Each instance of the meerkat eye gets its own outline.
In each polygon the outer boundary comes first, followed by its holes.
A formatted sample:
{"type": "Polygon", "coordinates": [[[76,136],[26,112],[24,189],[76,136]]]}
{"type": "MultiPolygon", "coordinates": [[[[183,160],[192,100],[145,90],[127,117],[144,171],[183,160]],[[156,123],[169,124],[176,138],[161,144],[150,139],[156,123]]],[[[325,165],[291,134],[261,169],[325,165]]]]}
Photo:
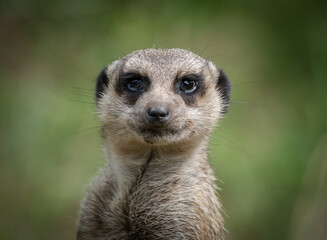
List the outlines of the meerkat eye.
{"type": "Polygon", "coordinates": [[[144,90],[144,85],[142,80],[140,79],[129,79],[127,83],[127,88],[132,91],[137,92],[143,92],[144,90]]]}
{"type": "Polygon", "coordinates": [[[183,92],[188,93],[192,93],[197,89],[198,81],[189,77],[185,77],[181,80],[180,87],[180,88],[183,92]]]}
{"type": "Polygon", "coordinates": [[[136,93],[136,92],[140,93],[145,92],[149,84],[149,81],[147,77],[146,76],[142,76],[136,73],[127,73],[120,76],[120,80],[118,86],[118,87],[121,91],[128,90],[129,92],[133,92],[136,93]]]}

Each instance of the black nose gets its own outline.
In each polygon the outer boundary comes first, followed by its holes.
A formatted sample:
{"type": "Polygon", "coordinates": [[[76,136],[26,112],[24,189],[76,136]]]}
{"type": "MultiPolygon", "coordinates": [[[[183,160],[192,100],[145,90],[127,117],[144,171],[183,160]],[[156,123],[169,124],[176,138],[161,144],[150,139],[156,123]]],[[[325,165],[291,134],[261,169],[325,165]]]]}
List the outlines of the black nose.
{"type": "Polygon", "coordinates": [[[146,114],[146,116],[149,122],[152,123],[165,123],[169,119],[170,115],[169,111],[167,109],[161,108],[149,108],[146,114]]]}

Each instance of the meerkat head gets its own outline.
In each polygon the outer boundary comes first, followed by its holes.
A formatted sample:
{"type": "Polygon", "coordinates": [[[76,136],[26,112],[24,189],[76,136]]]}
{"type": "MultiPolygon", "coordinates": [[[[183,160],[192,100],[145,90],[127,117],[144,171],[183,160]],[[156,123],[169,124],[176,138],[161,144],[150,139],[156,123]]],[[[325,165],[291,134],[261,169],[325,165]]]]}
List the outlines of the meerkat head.
{"type": "Polygon", "coordinates": [[[109,132],[112,138],[126,138],[147,144],[169,144],[184,140],[207,136],[211,132],[220,116],[227,111],[230,95],[230,84],[225,74],[212,63],[186,50],[178,49],[146,49],[134,52],[106,67],[100,74],[97,81],[96,90],[97,107],[100,120],[104,125],[104,129],[109,132]]]}

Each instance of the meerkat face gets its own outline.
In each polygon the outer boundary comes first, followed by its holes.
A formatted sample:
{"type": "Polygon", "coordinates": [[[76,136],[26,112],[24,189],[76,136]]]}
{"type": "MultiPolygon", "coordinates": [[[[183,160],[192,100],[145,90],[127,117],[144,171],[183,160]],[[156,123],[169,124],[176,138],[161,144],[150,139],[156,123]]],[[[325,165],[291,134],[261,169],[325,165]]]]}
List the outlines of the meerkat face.
{"type": "Polygon", "coordinates": [[[186,50],[178,49],[147,49],[133,52],[125,57],[116,61],[104,69],[98,77],[96,90],[97,104],[100,119],[105,129],[109,131],[112,138],[127,138],[149,144],[169,144],[199,136],[207,136],[212,130],[221,114],[225,113],[229,102],[230,84],[225,74],[212,63],[186,50]]]}

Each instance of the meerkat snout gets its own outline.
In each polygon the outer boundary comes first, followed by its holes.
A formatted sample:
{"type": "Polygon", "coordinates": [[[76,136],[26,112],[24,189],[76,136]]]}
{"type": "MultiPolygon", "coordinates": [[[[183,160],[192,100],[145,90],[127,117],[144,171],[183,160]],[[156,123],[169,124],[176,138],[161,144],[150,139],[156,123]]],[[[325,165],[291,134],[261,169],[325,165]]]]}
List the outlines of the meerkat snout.
{"type": "Polygon", "coordinates": [[[152,107],[148,109],[146,113],[147,121],[148,119],[149,123],[157,125],[161,125],[165,123],[169,120],[170,116],[170,112],[167,108],[163,107],[152,107]]]}

